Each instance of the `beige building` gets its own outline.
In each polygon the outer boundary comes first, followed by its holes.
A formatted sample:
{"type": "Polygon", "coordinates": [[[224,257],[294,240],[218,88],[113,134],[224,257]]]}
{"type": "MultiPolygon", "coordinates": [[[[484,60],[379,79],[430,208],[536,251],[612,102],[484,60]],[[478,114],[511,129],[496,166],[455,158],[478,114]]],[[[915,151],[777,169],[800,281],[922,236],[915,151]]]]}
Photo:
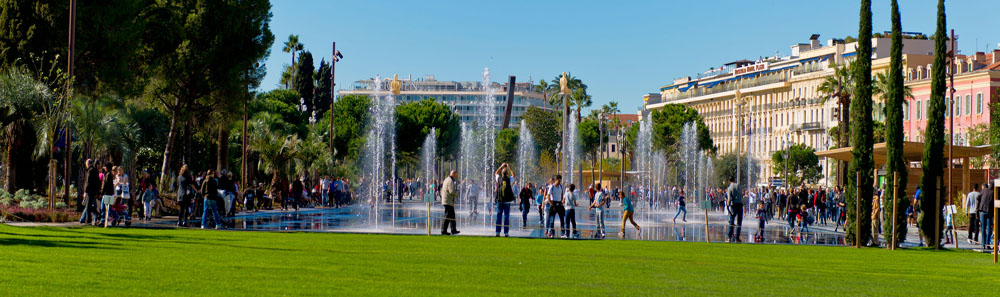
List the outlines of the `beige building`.
{"type": "MultiPolygon", "coordinates": [[[[655,110],[667,104],[681,104],[694,108],[702,115],[720,154],[736,153],[739,143],[739,151],[750,154],[760,162],[762,171],[757,178],[760,183],[782,176],[782,172],[774,172],[771,162],[772,153],[792,144],[801,143],[821,151],[835,144],[835,135],[829,135],[829,130],[838,124],[836,98],[828,99],[819,89],[824,80],[834,75],[835,64],[842,64],[856,58],[856,42],[848,43],[838,39],[829,39],[825,45],[821,45],[816,34],[806,43],[791,45],[791,55],[769,57],[754,61],[744,60],[731,62],[692,77],[683,77],[660,89],[660,97],[644,96],[645,110],[655,110]],[[742,125],[738,120],[739,116],[743,121],[742,125]]],[[[891,43],[889,38],[873,38],[873,73],[881,71],[888,66],[891,43]]],[[[904,39],[904,54],[916,54],[927,55],[933,51],[933,40],[904,39]]],[[[829,169],[834,163],[820,159],[825,176],[829,176],[829,169]]]]}

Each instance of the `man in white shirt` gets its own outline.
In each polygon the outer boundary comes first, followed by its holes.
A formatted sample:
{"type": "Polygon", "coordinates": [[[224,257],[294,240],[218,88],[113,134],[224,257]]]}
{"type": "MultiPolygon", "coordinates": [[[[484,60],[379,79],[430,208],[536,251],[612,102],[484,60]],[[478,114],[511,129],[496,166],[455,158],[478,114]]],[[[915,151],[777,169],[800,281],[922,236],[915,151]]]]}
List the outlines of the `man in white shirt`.
{"type": "Polygon", "coordinates": [[[978,243],[979,237],[978,227],[979,228],[977,212],[978,201],[980,197],[979,188],[979,184],[973,184],[973,191],[967,194],[964,206],[969,220],[968,237],[967,241],[971,244],[978,243]]]}
{"type": "Polygon", "coordinates": [[[556,174],[554,183],[550,185],[546,193],[545,201],[548,206],[547,225],[548,230],[545,234],[549,237],[554,237],[554,223],[555,215],[558,215],[560,224],[560,229],[565,230],[565,223],[564,219],[565,213],[565,209],[563,203],[563,197],[564,189],[561,183],[562,175],[556,174]]]}

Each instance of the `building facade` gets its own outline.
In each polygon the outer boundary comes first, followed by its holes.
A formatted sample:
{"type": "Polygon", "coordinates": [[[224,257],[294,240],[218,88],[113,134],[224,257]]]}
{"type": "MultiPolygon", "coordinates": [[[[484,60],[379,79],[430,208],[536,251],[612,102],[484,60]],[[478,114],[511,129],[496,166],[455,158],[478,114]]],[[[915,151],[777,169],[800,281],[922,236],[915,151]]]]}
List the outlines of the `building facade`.
{"type": "MultiPolygon", "coordinates": [[[[838,116],[845,115],[838,108],[837,99],[821,91],[820,87],[828,78],[835,78],[836,65],[845,65],[857,58],[855,50],[857,43],[832,38],[822,45],[814,34],[807,43],[791,45],[791,55],[762,58],[755,61],[744,60],[731,62],[692,77],[682,77],[660,88],[660,96],[643,95],[646,111],[661,108],[667,104],[681,104],[698,110],[708,127],[719,154],[748,153],[760,162],[762,172],[758,180],[765,183],[769,178],[780,178],[782,172],[774,172],[771,162],[772,154],[792,144],[804,144],[818,150],[824,150],[836,145],[837,135],[830,135],[830,130],[838,125],[838,116]]],[[[929,76],[925,70],[933,57],[933,40],[904,38],[904,70],[908,77],[906,84],[911,87],[915,98],[909,102],[918,102],[929,95],[929,76]]],[[[994,59],[993,54],[977,53],[978,63],[967,62],[972,58],[959,56],[959,64],[966,63],[981,66],[971,66],[967,81],[956,76],[957,94],[969,95],[972,109],[964,126],[988,120],[987,105],[980,108],[985,118],[976,118],[977,93],[984,93],[983,103],[991,101],[986,81],[994,76],[983,61],[994,59]],[[960,81],[966,83],[964,94],[960,81]]],[[[890,38],[873,38],[872,77],[888,68],[891,43],[890,38]]],[[[909,141],[914,141],[912,131],[927,124],[908,116],[904,125],[909,141]]],[[[884,99],[875,97],[872,117],[876,120],[884,120],[884,99]]],[[[824,177],[829,176],[833,161],[820,160],[824,177]]],[[[911,114],[919,110],[911,103],[908,109],[911,114]]],[[[821,184],[830,182],[822,179],[821,184]]]]}
{"type": "MultiPolygon", "coordinates": [[[[404,104],[432,98],[437,101],[449,105],[457,113],[462,122],[475,123],[486,112],[480,111],[482,107],[479,102],[486,94],[482,82],[437,81],[432,75],[419,79],[400,79],[402,86],[400,94],[396,99],[396,104],[404,104]]],[[[536,92],[534,82],[524,82],[514,84],[514,99],[511,111],[510,127],[517,127],[525,111],[531,106],[552,110],[544,99],[543,94],[536,92]]],[[[508,83],[500,84],[492,81],[495,103],[495,116],[494,121],[498,127],[502,124],[503,118],[506,108],[508,83]]],[[[374,79],[356,81],[346,90],[337,91],[338,96],[351,95],[362,95],[373,96],[375,87],[374,79]]],[[[389,86],[389,80],[382,80],[381,89],[388,94],[389,86]]]]}

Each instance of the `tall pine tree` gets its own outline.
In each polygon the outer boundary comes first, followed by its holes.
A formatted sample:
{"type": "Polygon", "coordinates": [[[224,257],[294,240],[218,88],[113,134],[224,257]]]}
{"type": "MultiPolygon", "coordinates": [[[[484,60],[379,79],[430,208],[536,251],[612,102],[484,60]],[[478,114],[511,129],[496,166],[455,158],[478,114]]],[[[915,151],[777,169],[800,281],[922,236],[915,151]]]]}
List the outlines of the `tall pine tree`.
{"type": "Polygon", "coordinates": [[[848,208],[847,241],[865,243],[871,238],[871,200],[873,193],[873,171],[874,167],[873,148],[872,90],[871,67],[872,45],[871,38],[872,32],[871,0],[861,0],[860,18],[856,60],[853,69],[853,78],[855,82],[850,110],[852,139],[852,157],[848,170],[848,181],[847,196],[848,208]],[[860,223],[859,233],[857,228],[860,223]],[[861,203],[859,209],[857,203],[861,203]]]}
{"type": "Polygon", "coordinates": [[[307,51],[303,51],[300,55],[294,81],[293,87],[299,94],[306,108],[307,115],[310,115],[313,110],[314,82],[313,76],[315,70],[311,53],[307,51]]]}
{"type": "Polygon", "coordinates": [[[886,95],[886,113],[885,132],[887,156],[886,166],[889,173],[885,189],[888,198],[883,200],[883,209],[886,219],[886,238],[887,246],[890,246],[893,227],[895,225],[897,243],[905,240],[906,232],[905,209],[908,204],[906,192],[907,176],[907,163],[903,156],[903,112],[902,108],[905,94],[902,70],[902,48],[901,23],[898,4],[896,0],[891,0],[892,9],[891,18],[892,26],[890,64],[888,71],[889,86],[886,95]],[[893,172],[900,178],[897,184],[893,179],[893,172]],[[892,198],[893,194],[898,195],[896,200],[892,198]],[[893,217],[894,208],[898,208],[893,217]]]}
{"type": "Polygon", "coordinates": [[[332,90],[331,87],[331,67],[329,63],[325,62],[325,60],[322,60],[316,74],[316,86],[315,95],[313,99],[315,106],[317,118],[321,116],[328,110],[329,110],[332,98],[331,95],[332,90]]]}
{"type": "Polygon", "coordinates": [[[938,186],[944,170],[943,165],[945,139],[944,132],[945,94],[947,89],[946,82],[946,70],[949,66],[946,60],[947,50],[946,45],[947,39],[944,0],[938,0],[938,6],[937,27],[935,35],[935,54],[933,62],[930,100],[928,104],[928,120],[926,128],[926,139],[922,162],[923,174],[921,182],[924,197],[921,202],[922,215],[920,228],[927,240],[928,246],[939,247],[940,243],[940,228],[942,208],[940,188],[938,186]]]}

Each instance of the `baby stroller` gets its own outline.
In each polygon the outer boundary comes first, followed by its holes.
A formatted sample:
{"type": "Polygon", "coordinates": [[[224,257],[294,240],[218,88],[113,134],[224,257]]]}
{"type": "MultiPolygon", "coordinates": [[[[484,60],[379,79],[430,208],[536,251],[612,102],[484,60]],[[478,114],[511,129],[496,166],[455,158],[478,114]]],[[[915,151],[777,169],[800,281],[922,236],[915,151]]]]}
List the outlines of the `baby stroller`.
{"type": "Polygon", "coordinates": [[[123,223],[128,228],[131,224],[131,218],[129,212],[129,207],[119,199],[113,203],[102,205],[102,212],[99,219],[99,226],[104,226],[105,220],[106,220],[108,226],[117,226],[123,223]]]}

